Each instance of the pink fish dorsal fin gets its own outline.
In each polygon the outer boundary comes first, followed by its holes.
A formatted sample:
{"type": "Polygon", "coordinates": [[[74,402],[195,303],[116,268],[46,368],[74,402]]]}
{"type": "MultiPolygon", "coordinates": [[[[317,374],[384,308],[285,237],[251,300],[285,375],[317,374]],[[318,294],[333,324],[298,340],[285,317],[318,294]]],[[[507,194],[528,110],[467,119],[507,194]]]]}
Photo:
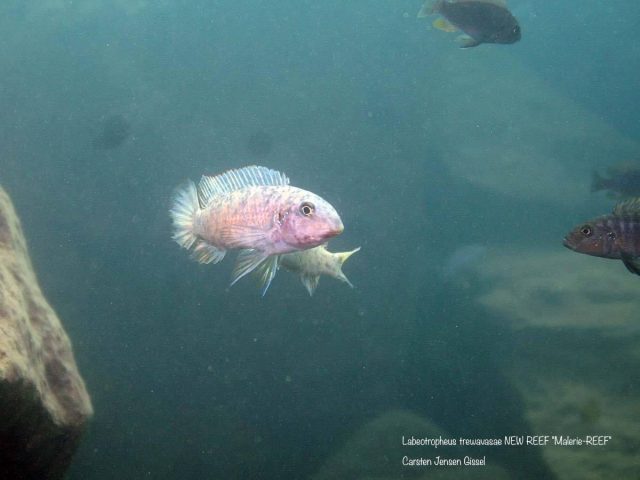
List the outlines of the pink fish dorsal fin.
{"type": "Polygon", "coordinates": [[[285,174],[265,167],[257,166],[248,166],[238,169],[234,169],[215,176],[202,176],[198,186],[198,196],[201,206],[207,206],[212,198],[244,188],[254,186],[285,186],[289,184],[289,179],[285,174]]]}

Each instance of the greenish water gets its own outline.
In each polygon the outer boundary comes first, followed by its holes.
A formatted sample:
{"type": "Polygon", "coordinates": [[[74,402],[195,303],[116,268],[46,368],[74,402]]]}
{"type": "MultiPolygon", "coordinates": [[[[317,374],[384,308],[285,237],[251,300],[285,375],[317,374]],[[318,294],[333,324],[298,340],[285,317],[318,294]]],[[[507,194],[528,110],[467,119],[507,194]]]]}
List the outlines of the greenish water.
{"type": "Polygon", "coordinates": [[[638,159],[640,152],[636,83],[640,60],[634,38],[640,7],[634,2],[509,2],[524,31],[520,43],[459,50],[452,35],[430,27],[431,19],[415,19],[421,2],[185,1],[110,0],[21,2],[10,0],[0,6],[2,76],[0,90],[0,180],[17,206],[43,290],[68,330],[96,412],[68,475],[70,480],[179,479],[433,478],[434,474],[461,478],[459,470],[402,467],[402,455],[434,457],[435,449],[409,450],[401,445],[401,435],[488,438],[516,435],[612,435],[612,444],[598,448],[478,447],[446,451],[451,457],[486,456],[487,465],[466,473],[472,478],[637,478],[639,449],[638,312],[640,281],[617,262],[581,256],[562,248],[562,238],[574,224],[611,210],[613,200],[589,192],[592,170],[638,159]],[[363,247],[343,268],[355,289],[325,276],[311,299],[295,275],[279,271],[265,298],[250,278],[228,288],[233,258],[216,265],[198,265],[172,241],[168,211],[174,188],[184,180],[256,163],[287,173],[293,184],[321,195],[336,207],[346,228],[329,246],[334,252],[363,247]]]}

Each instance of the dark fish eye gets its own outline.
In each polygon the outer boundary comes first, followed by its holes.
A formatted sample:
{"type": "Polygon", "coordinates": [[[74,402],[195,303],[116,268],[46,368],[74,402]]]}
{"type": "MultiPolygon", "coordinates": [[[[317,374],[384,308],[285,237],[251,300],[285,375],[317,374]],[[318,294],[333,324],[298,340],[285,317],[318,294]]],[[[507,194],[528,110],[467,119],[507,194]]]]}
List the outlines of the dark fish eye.
{"type": "Polygon", "coordinates": [[[608,231],[610,232],[607,232],[607,237],[612,240],[615,240],[616,238],[616,233],[612,231],[608,231]]]}
{"type": "Polygon", "coordinates": [[[585,237],[589,237],[591,236],[593,232],[591,226],[587,225],[584,225],[580,230],[581,234],[585,236],[585,237]]]}
{"type": "Polygon", "coordinates": [[[300,205],[299,210],[301,214],[307,217],[311,216],[314,212],[315,211],[315,207],[312,203],[308,202],[304,202],[300,205]]]}

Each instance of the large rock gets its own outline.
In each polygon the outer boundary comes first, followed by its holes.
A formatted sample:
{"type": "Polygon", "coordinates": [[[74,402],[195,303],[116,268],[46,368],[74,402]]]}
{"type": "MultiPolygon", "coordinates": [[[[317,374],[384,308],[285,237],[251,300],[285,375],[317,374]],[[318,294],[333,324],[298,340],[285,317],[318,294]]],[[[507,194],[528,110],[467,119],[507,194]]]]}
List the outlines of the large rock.
{"type": "Polygon", "coordinates": [[[88,419],[92,414],[92,405],[74,360],[71,344],[58,318],[42,294],[32,267],[19,220],[7,193],[0,189],[0,479],[55,479],[63,477],[88,419]]]}

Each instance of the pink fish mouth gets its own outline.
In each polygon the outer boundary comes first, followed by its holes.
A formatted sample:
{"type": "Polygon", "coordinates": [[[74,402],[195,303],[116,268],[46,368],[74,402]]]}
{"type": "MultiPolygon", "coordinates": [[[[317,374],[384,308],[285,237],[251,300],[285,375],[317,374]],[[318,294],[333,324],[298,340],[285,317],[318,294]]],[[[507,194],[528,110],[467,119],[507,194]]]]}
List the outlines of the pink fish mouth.
{"type": "Polygon", "coordinates": [[[326,233],[318,237],[318,242],[322,243],[335,237],[342,233],[343,229],[339,229],[341,230],[335,230],[329,231],[326,233]]]}
{"type": "Polygon", "coordinates": [[[344,231],[344,226],[343,224],[340,220],[329,233],[327,237],[328,238],[330,238],[336,236],[340,234],[344,231]]]}
{"type": "Polygon", "coordinates": [[[322,244],[334,237],[340,234],[344,231],[344,226],[340,219],[327,225],[324,225],[323,228],[309,232],[300,232],[295,238],[295,243],[291,244],[302,245],[309,249],[309,245],[317,246],[322,244]]]}
{"type": "Polygon", "coordinates": [[[304,245],[313,245],[315,246],[320,245],[342,233],[344,230],[344,226],[341,224],[334,227],[327,229],[322,232],[316,232],[315,234],[302,236],[297,238],[297,241],[304,245]]]}

